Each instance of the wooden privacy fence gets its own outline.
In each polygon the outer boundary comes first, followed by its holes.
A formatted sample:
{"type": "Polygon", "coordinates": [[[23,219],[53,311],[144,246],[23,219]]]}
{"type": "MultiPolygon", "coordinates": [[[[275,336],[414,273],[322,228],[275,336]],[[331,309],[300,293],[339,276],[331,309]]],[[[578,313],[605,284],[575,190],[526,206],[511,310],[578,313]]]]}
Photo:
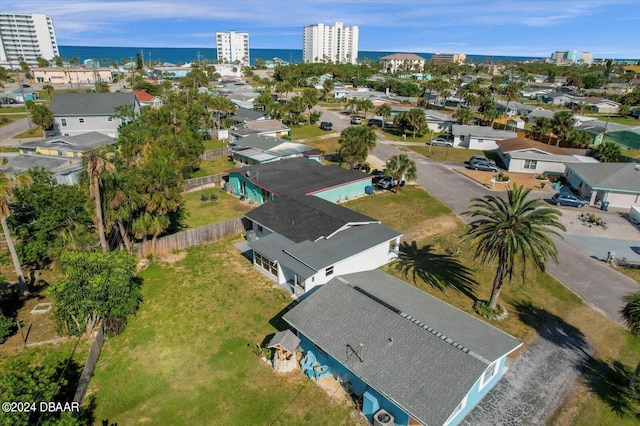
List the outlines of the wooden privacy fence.
{"type": "Polygon", "coordinates": [[[185,186],[183,192],[187,192],[203,188],[217,186],[221,186],[222,178],[228,174],[224,173],[219,173],[221,174],[210,175],[202,177],[187,179],[185,182],[185,186]]]}
{"type": "MultiPolygon", "coordinates": [[[[181,250],[193,246],[221,239],[222,238],[244,232],[245,228],[240,217],[223,222],[206,225],[198,228],[191,229],[156,239],[156,256],[170,253],[174,250],[181,250]]],[[[137,255],[140,260],[152,253],[152,241],[148,240],[136,244],[137,255]]]]}
{"type": "Polygon", "coordinates": [[[104,327],[101,325],[97,333],[94,341],[92,345],[84,367],[80,377],[79,381],[73,401],[78,403],[81,405],[89,384],[92,375],[98,360],[104,341],[104,327]]]}
{"type": "Polygon", "coordinates": [[[203,160],[220,157],[223,156],[230,156],[231,154],[229,147],[223,147],[225,148],[221,148],[212,150],[207,150],[199,157],[203,160]]]}

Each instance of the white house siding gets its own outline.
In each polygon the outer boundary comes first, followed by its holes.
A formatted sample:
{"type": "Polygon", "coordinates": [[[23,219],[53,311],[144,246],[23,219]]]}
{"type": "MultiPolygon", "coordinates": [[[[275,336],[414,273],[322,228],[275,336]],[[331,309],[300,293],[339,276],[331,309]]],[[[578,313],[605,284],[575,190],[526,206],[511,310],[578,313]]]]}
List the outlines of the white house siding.
{"type": "Polygon", "coordinates": [[[389,259],[389,253],[393,248],[392,241],[387,241],[357,254],[349,258],[343,260],[333,265],[333,274],[326,276],[326,268],[319,271],[313,277],[309,277],[305,282],[305,292],[310,291],[313,287],[324,284],[337,276],[352,273],[373,270],[388,263],[389,259]]]}
{"type": "Polygon", "coordinates": [[[548,173],[553,173],[564,174],[566,169],[565,164],[560,162],[551,162],[536,160],[537,161],[535,169],[525,168],[525,164],[528,160],[520,159],[514,159],[512,157],[508,163],[508,172],[527,173],[535,174],[548,173]]]}
{"type": "Polygon", "coordinates": [[[640,206],[640,194],[630,194],[626,193],[612,192],[598,191],[596,197],[596,201],[609,201],[609,207],[628,209],[632,206],[640,206]]]}
{"type": "Polygon", "coordinates": [[[54,117],[54,132],[58,135],[63,135],[74,136],[95,131],[111,137],[117,137],[118,133],[118,129],[121,123],[121,118],[113,118],[112,121],[108,121],[108,117],[104,116],[72,116],[68,117],[54,117]],[[66,126],[62,126],[62,119],[66,120],[66,126]],[[81,117],[84,121],[84,123],[80,123],[81,117]]]}
{"type": "Polygon", "coordinates": [[[485,150],[497,150],[498,148],[497,143],[496,145],[496,140],[490,139],[479,138],[472,136],[468,139],[468,149],[485,150]]]}

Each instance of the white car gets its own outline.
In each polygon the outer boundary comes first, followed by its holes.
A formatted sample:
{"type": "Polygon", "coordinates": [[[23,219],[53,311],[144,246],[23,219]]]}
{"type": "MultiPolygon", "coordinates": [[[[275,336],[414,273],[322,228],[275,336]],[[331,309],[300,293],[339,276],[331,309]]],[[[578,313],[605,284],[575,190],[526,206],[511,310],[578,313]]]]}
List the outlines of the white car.
{"type": "Polygon", "coordinates": [[[450,147],[454,144],[443,137],[437,137],[433,139],[427,144],[434,146],[441,146],[450,147]]]}

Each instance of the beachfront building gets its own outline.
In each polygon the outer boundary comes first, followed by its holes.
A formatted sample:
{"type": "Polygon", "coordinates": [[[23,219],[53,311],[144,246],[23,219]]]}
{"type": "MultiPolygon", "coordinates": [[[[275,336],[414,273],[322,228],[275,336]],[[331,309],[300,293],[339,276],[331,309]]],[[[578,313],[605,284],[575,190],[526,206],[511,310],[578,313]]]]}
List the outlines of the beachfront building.
{"type": "Polygon", "coordinates": [[[581,58],[580,60],[581,64],[591,66],[593,63],[594,56],[593,53],[587,51],[583,51],[581,54],[581,58]]]}
{"type": "Polygon", "coordinates": [[[378,59],[381,65],[381,69],[385,72],[393,74],[399,71],[409,72],[410,71],[421,71],[423,68],[426,60],[422,57],[415,54],[407,53],[398,53],[390,55],[384,56],[378,59]]]}
{"type": "Polygon", "coordinates": [[[229,32],[216,32],[217,58],[219,62],[224,63],[237,64],[243,66],[250,66],[249,38],[249,34],[245,32],[239,32],[231,31],[229,32]]]}
{"type": "Polygon", "coordinates": [[[349,63],[356,64],[358,55],[358,39],[359,31],[357,26],[345,27],[342,22],[337,22],[332,26],[327,25],[320,23],[303,27],[303,62],[309,63],[322,62],[349,63]]]}
{"type": "Polygon", "coordinates": [[[466,60],[466,55],[462,53],[452,54],[434,53],[431,57],[431,61],[436,62],[451,62],[459,64],[464,64],[466,60]]]}
{"type": "Polygon", "coordinates": [[[0,12],[0,66],[12,68],[19,68],[19,62],[23,60],[30,66],[36,66],[38,57],[48,60],[60,55],[56,39],[52,18],[43,14],[24,14],[0,12]]]}

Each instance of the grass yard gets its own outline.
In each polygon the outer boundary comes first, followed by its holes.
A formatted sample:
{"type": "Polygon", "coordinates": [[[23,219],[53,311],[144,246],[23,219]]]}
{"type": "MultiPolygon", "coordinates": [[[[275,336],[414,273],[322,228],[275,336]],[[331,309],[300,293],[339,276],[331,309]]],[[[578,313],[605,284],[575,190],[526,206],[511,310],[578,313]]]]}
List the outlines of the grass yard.
{"type": "Polygon", "coordinates": [[[136,424],[193,425],[275,425],[308,424],[325,425],[354,424],[352,406],[338,404],[314,383],[298,372],[283,375],[275,373],[256,353],[256,345],[284,327],[279,318],[292,300],[282,290],[274,289],[271,281],[257,271],[232,245],[233,239],[226,239],[218,242],[189,249],[186,258],[173,264],[153,264],[140,274],[144,278],[142,306],[123,334],[106,342],[89,390],[96,403],[95,419],[123,425],[136,424]]]}
{"type": "Polygon", "coordinates": [[[604,121],[608,120],[613,123],[625,125],[635,127],[640,125],[640,120],[632,117],[609,116],[605,114],[591,114],[588,116],[594,117],[600,120],[604,121]]]}
{"type": "MultiPolygon", "coordinates": [[[[529,264],[523,277],[521,271],[526,270],[520,264],[511,282],[506,281],[501,294],[501,302],[511,314],[503,321],[492,324],[526,342],[536,337],[536,328],[550,319],[562,322],[576,334],[592,344],[596,350],[585,371],[584,377],[571,391],[567,400],[554,415],[551,424],[600,425],[635,425],[640,406],[630,398],[627,392],[627,384],[640,357],[640,338],[631,336],[625,329],[602,316],[586,305],[572,292],[546,273],[538,272],[529,264]]],[[[379,219],[386,225],[404,233],[403,243],[417,242],[410,252],[413,259],[409,268],[398,269],[399,263],[388,265],[382,269],[413,284],[431,294],[473,315],[472,305],[476,299],[488,299],[495,272],[495,265],[480,265],[474,261],[471,249],[458,243],[464,231],[462,223],[447,213],[447,208],[429,195],[414,188],[403,188],[397,197],[390,192],[347,202],[345,206],[379,219]],[[437,261],[442,262],[442,255],[452,255],[453,269],[469,273],[476,284],[452,286],[443,290],[429,284],[423,277],[443,276],[437,268],[428,268],[437,261]]]]}
{"type": "Polygon", "coordinates": [[[248,201],[241,201],[237,198],[217,188],[209,188],[182,194],[185,201],[185,209],[188,213],[185,223],[187,228],[195,228],[209,224],[222,222],[234,218],[239,218],[249,211],[256,207],[255,203],[250,205],[248,201]],[[214,194],[219,198],[215,201],[202,201],[201,197],[205,195],[209,196],[214,194]]]}
{"type": "Polygon", "coordinates": [[[213,150],[223,148],[228,146],[227,142],[226,141],[212,140],[206,140],[202,142],[204,143],[205,150],[213,150]]]}
{"type": "Polygon", "coordinates": [[[319,128],[319,123],[309,125],[305,125],[298,127],[291,127],[291,140],[296,141],[303,139],[314,138],[320,136],[326,135],[330,133],[319,128]]]}
{"type": "Polygon", "coordinates": [[[234,167],[233,163],[225,156],[204,160],[202,160],[200,164],[200,168],[195,172],[191,175],[191,178],[201,177],[218,174],[230,169],[233,169],[234,167]]]}
{"type": "Polygon", "coordinates": [[[33,127],[31,130],[27,130],[23,132],[13,136],[13,139],[32,138],[43,138],[44,136],[44,132],[42,128],[40,127],[33,127]]]}
{"type": "Polygon", "coordinates": [[[491,159],[495,160],[498,164],[499,160],[497,153],[494,151],[488,151],[474,150],[462,148],[445,147],[424,145],[425,146],[417,145],[407,145],[408,148],[428,158],[439,161],[462,162],[468,161],[471,156],[476,155],[484,155],[491,159]]]}

